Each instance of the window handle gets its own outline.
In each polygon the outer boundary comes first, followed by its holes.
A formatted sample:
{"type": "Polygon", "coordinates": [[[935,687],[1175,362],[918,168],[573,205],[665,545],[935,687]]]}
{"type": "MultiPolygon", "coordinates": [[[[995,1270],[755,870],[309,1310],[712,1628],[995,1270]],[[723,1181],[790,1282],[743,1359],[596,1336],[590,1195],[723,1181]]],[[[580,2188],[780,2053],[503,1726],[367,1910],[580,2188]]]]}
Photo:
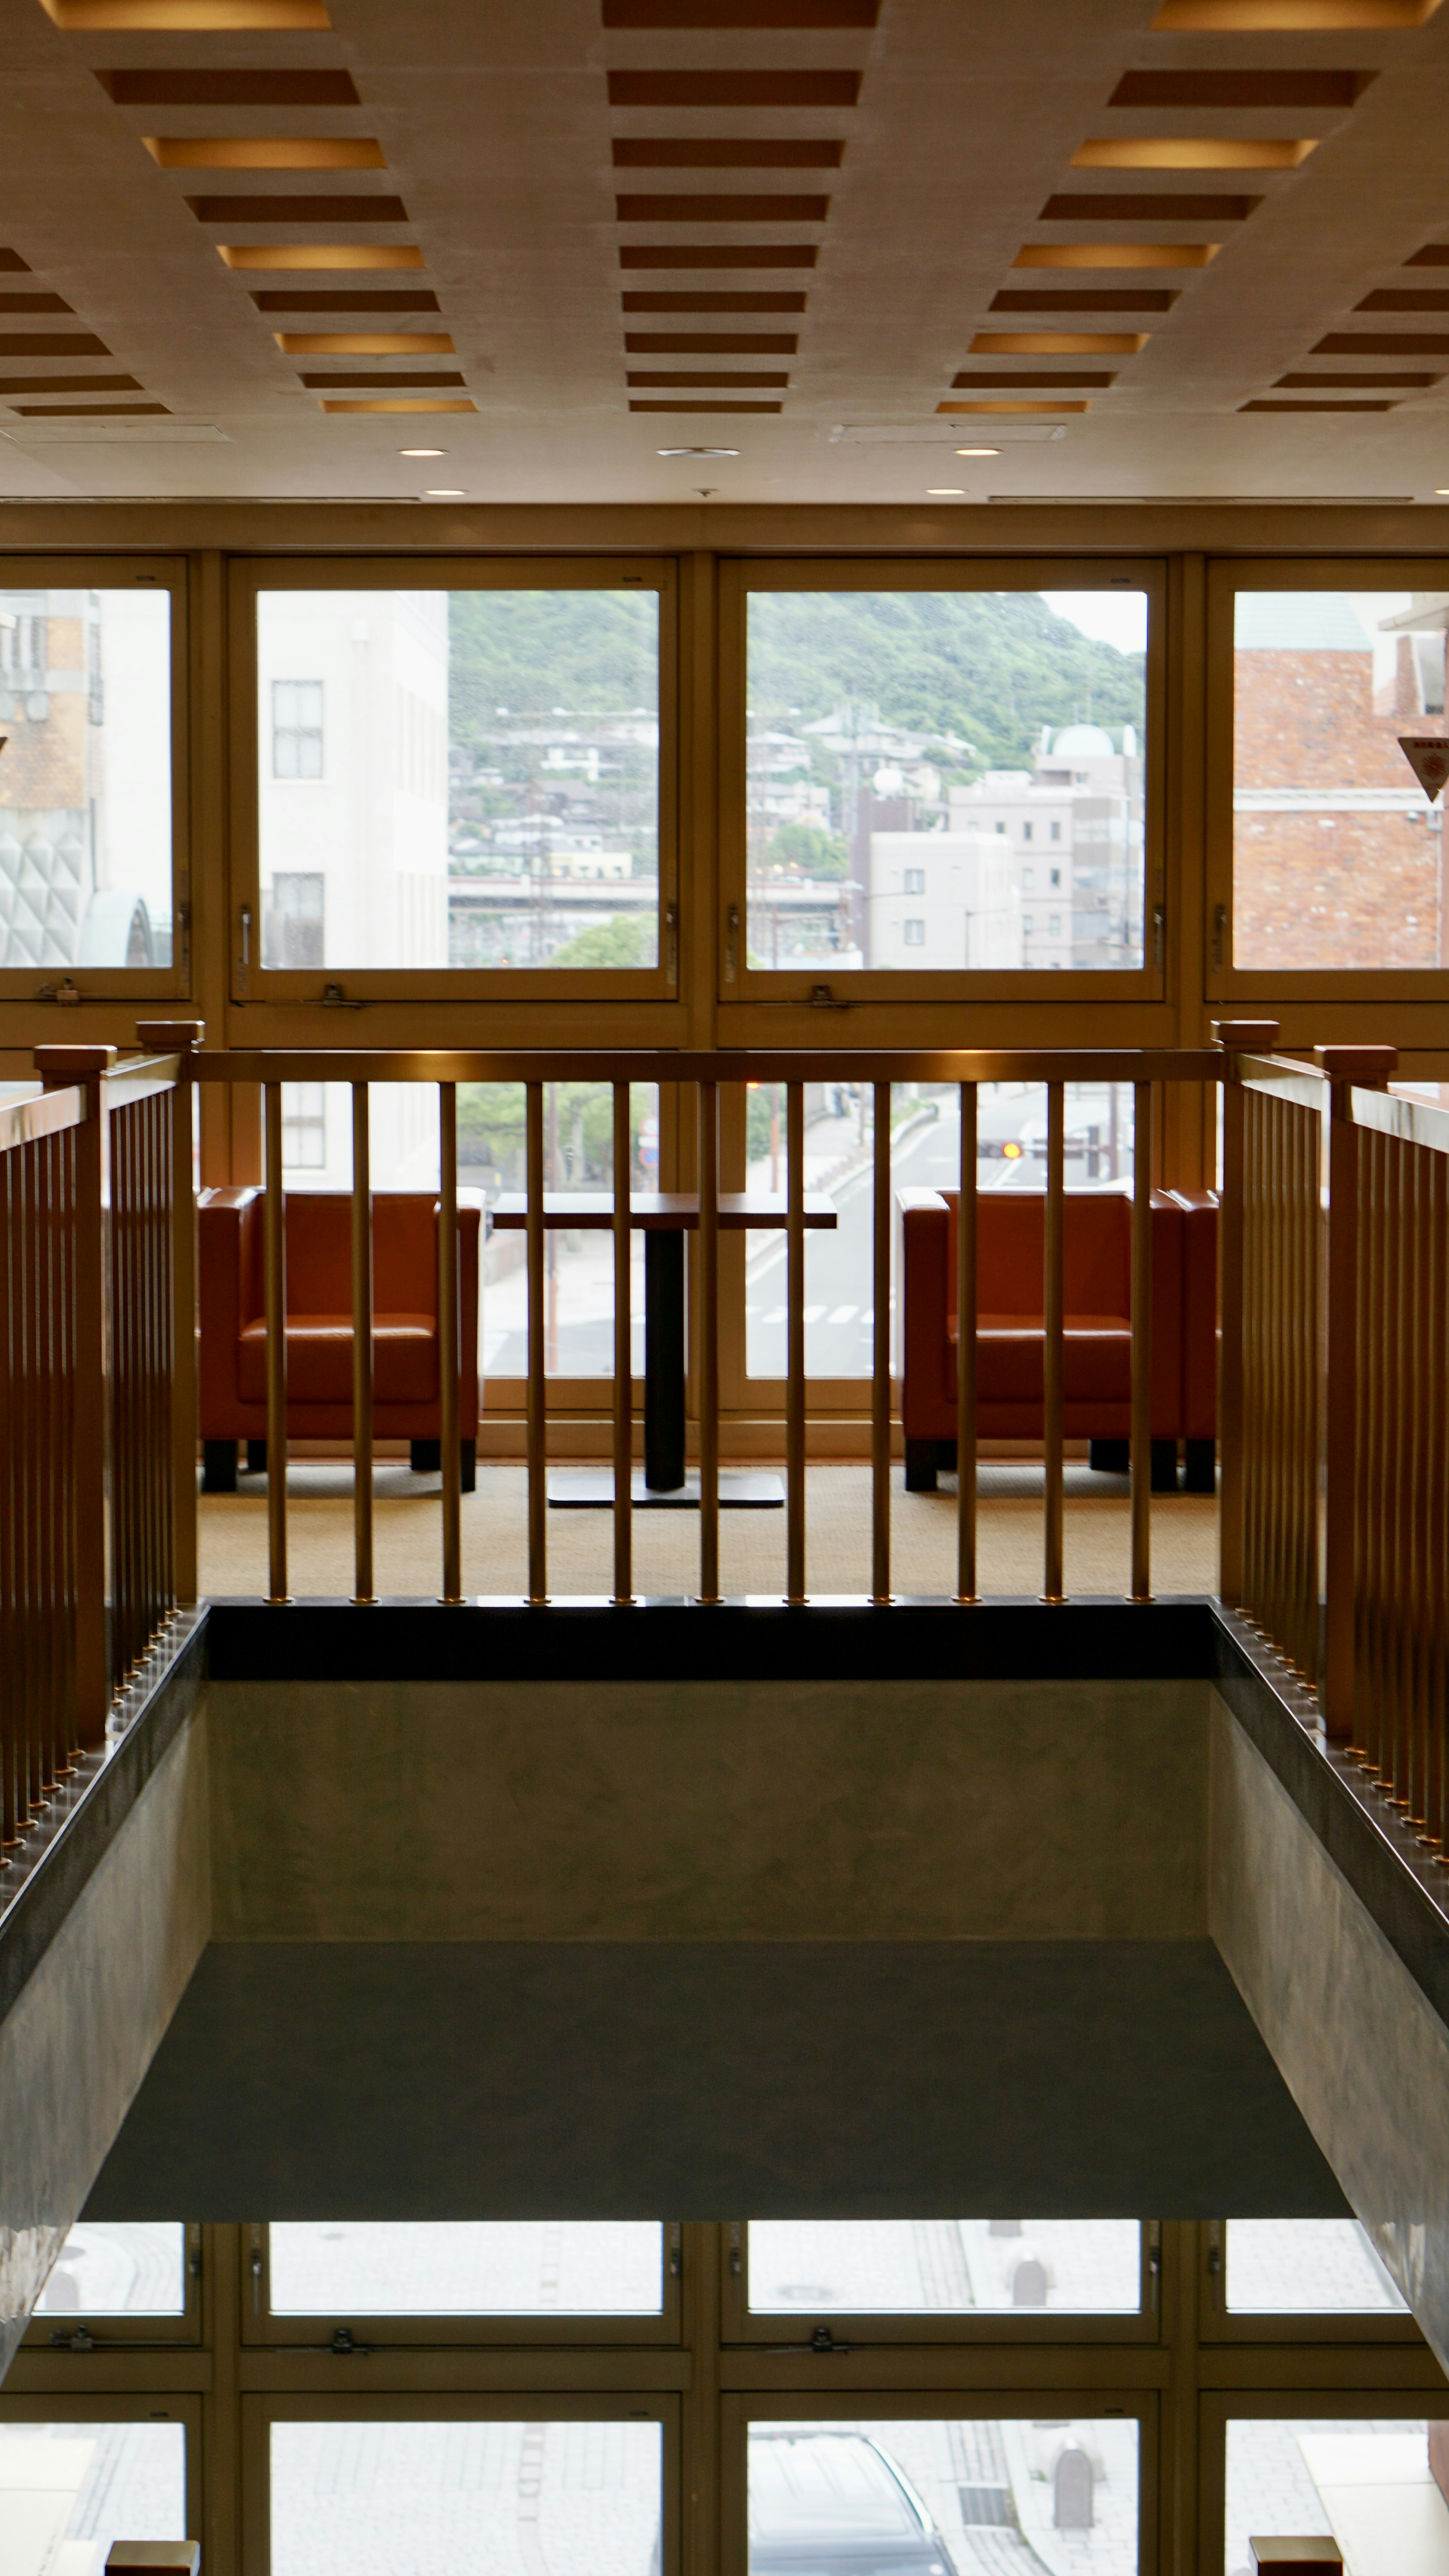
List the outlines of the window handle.
{"type": "Polygon", "coordinates": [[[1222,970],[1225,964],[1228,917],[1226,903],[1219,902],[1215,907],[1213,916],[1212,963],[1215,970],[1222,970]]]}
{"type": "Polygon", "coordinates": [[[666,934],[666,975],[669,985],[677,983],[679,909],[677,901],[671,901],[665,907],[664,918],[666,934]]]}
{"type": "Polygon", "coordinates": [[[1155,968],[1161,969],[1164,962],[1165,932],[1165,904],[1160,901],[1154,905],[1152,917],[1153,949],[1153,963],[1155,968]]]}
{"type": "Polygon", "coordinates": [[[240,952],[239,961],[243,972],[249,969],[251,954],[251,938],[253,915],[251,905],[244,904],[240,908],[239,918],[240,926],[240,952]]]}
{"type": "Polygon", "coordinates": [[[730,904],[726,913],[726,938],[724,972],[724,979],[727,984],[733,984],[737,978],[738,942],[740,924],[739,906],[730,904]]]}

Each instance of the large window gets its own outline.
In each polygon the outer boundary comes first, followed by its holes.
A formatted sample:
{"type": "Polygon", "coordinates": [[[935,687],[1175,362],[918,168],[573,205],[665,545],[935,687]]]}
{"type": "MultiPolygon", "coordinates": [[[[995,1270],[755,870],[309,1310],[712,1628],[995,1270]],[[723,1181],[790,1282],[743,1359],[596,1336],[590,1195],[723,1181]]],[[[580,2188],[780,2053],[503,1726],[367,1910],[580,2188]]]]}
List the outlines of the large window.
{"type": "Polygon", "coordinates": [[[946,2316],[1057,2313],[1137,2315],[1141,2306],[1141,2228],[1132,2221],[1013,2220],[751,2222],[748,2232],[748,2303],[755,2314],[946,2316]]]}
{"type": "Polygon", "coordinates": [[[576,578],[522,571],[471,581],[449,566],[431,587],[420,570],[405,587],[380,566],[370,582],[343,581],[324,568],[285,588],[264,572],[255,591],[257,918],[238,943],[239,967],[314,979],[277,991],[319,999],[321,980],[373,975],[645,974],[666,963],[661,916],[661,574],[620,569],[576,578]]]}
{"type": "Polygon", "coordinates": [[[1383,2414],[1348,2415],[1326,2405],[1315,2414],[1230,2413],[1226,2424],[1222,2558],[1225,2576],[1247,2576],[1261,2561],[1253,2542],[1322,2536],[1335,2545],[1352,2576],[1438,2576],[1449,2563],[1449,2425],[1418,2415],[1397,2416],[1385,2400],[1383,2414]]]}
{"type": "Polygon", "coordinates": [[[132,980],[185,962],[186,940],[177,914],[187,890],[173,855],[173,662],[177,605],[166,570],[117,574],[95,587],[74,572],[57,584],[11,563],[0,586],[0,969],[22,978],[27,995],[73,983],[95,991],[168,990],[132,980]]]}
{"type": "Polygon", "coordinates": [[[261,2224],[248,2230],[245,2334],[253,2341],[315,2347],[319,2336],[341,2329],[388,2346],[431,2342],[670,2341],[679,2334],[680,2226],[641,2221],[372,2222],[342,2220],[261,2224]]]}
{"type": "Polygon", "coordinates": [[[1155,686],[1148,673],[1151,573],[1104,571],[1038,590],[1027,575],[995,588],[986,569],[969,588],[896,568],[830,576],[802,567],[743,575],[744,899],[727,915],[725,986],[763,974],[832,981],[837,975],[1040,976],[1135,974],[1149,961],[1150,752],[1155,686]]]}
{"type": "Polygon", "coordinates": [[[1252,977],[1262,993],[1322,990],[1325,978],[1390,978],[1377,989],[1405,991],[1404,976],[1439,975],[1449,962],[1442,861],[1442,803],[1429,798],[1401,745],[1403,737],[1443,737],[1449,588],[1431,564],[1411,568],[1421,588],[1404,587],[1406,567],[1286,566],[1214,575],[1211,647],[1209,956],[1213,976],[1252,977]]]}
{"type": "Polygon", "coordinates": [[[95,2412],[105,2420],[75,2420],[59,2409],[49,2417],[26,2410],[25,2420],[0,2420],[0,2568],[6,2576],[102,2576],[114,2542],[131,2540],[180,2541],[188,2537],[187,2436],[181,2420],[132,2420],[103,2404],[95,2412]]]}
{"type": "Polygon", "coordinates": [[[1039,2404],[1028,2411],[850,2412],[834,2407],[752,2416],[747,2433],[747,2514],[750,2576],[835,2576],[847,2568],[863,2576],[985,2576],[1010,2568],[1135,2576],[1139,2563],[1140,2438],[1138,2421],[1119,2407],[1111,2415],[1069,2402],[1039,2404]]]}
{"type": "Polygon", "coordinates": [[[270,2576],[315,2576],[319,2568],[350,2568],[365,2576],[416,2576],[429,2567],[454,2576],[650,2576],[662,2566],[663,2428],[661,2421],[618,2420],[579,2411],[494,2419],[371,2407],[363,2420],[354,2413],[274,2420],[269,2425],[270,2576]]]}

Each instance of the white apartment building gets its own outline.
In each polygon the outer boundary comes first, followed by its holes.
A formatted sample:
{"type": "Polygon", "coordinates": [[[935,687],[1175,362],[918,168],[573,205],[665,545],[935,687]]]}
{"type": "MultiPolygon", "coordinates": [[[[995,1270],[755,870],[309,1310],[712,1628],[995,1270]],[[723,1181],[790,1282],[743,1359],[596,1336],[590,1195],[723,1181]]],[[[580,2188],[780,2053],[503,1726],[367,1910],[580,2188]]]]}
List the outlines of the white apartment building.
{"type": "Polygon", "coordinates": [[[866,891],[865,960],[872,969],[1015,970],[1024,964],[1022,923],[1009,843],[989,829],[975,827],[942,831],[871,831],[868,886],[866,891]]]}
{"type": "Polygon", "coordinates": [[[1124,966],[1142,962],[1142,765],[1133,728],[1123,727],[1117,743],[1103,727],[1078,725],[1053,732],[1045,727],[1033,771],[989,771],[968,786],[949,789],[952,829],[968,823],[999,838],[1010,852],[1022,918],[1023,964],[1031,970],[1124,966]]]}
{"type": "MultiPolygon", "coordinates": [[[[349,972],[372,966],[444,967],[448,962],[448,601],[441,592],[263,591],[258,603],[258,782],[262,957],[267,966],[345,980],[349,972]]],[[[350,1117],[346,1090],[311,1083],[285,1087],[283,1168],[297,1188],[341,1188],[350,1185],[350,1117]]],[[[378,1188],[430,1187],[437,1171],[436,1107],[424,1086],[377,1086],[373,1094],[373,1181],[378,1188]]]]}

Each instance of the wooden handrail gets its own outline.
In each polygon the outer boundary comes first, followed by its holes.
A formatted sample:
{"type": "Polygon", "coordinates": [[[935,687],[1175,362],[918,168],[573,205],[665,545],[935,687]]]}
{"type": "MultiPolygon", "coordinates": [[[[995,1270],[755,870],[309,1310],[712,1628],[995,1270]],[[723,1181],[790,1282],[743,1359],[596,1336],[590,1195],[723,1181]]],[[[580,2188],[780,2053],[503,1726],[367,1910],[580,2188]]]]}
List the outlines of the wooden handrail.
{"type": "Polygon", "coordinates": [[[1221,1048],[1186,1049],[1014,1050],[909,1050],[830,1048],[806,1050],[372,1050],[272,1050],[198,1051],[185,1059],[185,1079],[228,1083],[309,1082],[467,1083],[585,1081],[649,1084],[661,1082],[801,1082],[825,1080],[859,1083],[1063,1083],[1218,1082],[1225,1067],[1221,1048]]]}

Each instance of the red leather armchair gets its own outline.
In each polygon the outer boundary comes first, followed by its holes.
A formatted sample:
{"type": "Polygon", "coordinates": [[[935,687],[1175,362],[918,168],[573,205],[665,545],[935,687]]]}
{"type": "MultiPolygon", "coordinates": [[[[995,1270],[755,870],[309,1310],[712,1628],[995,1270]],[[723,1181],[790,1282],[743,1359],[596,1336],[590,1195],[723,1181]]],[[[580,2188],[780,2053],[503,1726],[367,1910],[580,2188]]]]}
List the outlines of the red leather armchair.
{"type": "MultiPolygon", "coordinates": [[[[265,1467],[266,1365],[263,1270],[264,1195],[256,1186],[203,1190],[199,1203],[200,1409],[205,1491],[235,1491],[238,1441],[247,1440],[249,1466],[265,1467]]],[[[441,1435],[438,1327],[437,1199],[432,1193],[379,1193],[373,1199],[373,1288],[374,1436],[409,1439],[414,1470],[438,1467],[441,1435]]],[[[288,1192],[286,1196],[288,1437],[351,1439],[352,1426],[351,1197],[288,1192]]],[[[479,1404],[478,1297],[481,1203],[460,1193],[460,1354],[458,1416],[464,1490],[474,1487],[479,1404]]]]}
{"type": "MultiPolygon", "coordinates": [[[[1064,1433],[1091,1441],[1097,1465],[1125,1465],[1130,1424],[1131,1202],[1124,1194],[1069,1193],[1064,1210],[1064,1433]]],[[[1016,1192],[982,1193],[978,1202],[978,1430],[981,1438],[1040,1437],[1043,1429],[1043,1313],[1044,1195],[1016,1192]]],[[[898,1194],[903,1219],[904,1419],[907,1489],[932,1490],[939,1466],[955,1466],[957,1315],[956,1278],[957,1192],[907,1188],[898,1194]]],[[[1155,1489],[1173,1487],[1182,1425],[1184,1208],[1171,1193],[1153,1193],[1152,1469],[1155,1489]]]]}

